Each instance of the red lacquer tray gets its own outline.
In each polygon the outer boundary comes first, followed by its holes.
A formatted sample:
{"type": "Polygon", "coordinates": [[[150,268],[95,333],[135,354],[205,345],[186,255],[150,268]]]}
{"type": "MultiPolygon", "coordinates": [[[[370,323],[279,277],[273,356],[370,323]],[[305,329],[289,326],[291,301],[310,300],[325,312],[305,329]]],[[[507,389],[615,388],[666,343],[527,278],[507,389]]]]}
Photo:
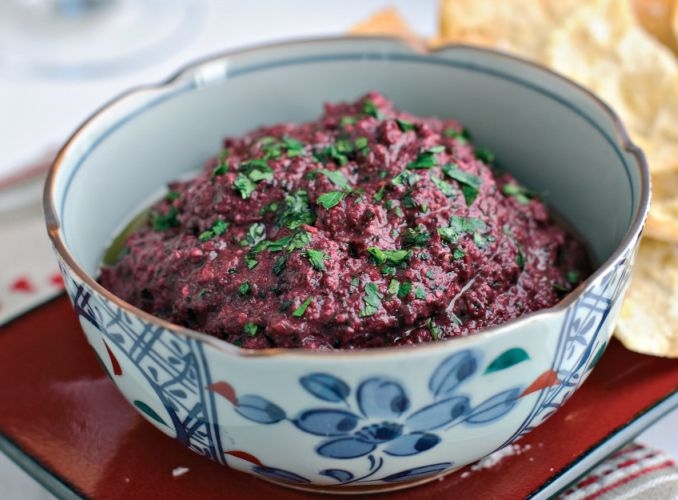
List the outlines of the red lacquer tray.
{"type": "MultiPolygon", "coordinates": [[[[88,497],[100,499],[138,498],[305,499],[319,496],[282,488],[213,463],[183,448],[148,424],[122,397],[100,367],[89,348],[66,298],[62,296],[5,325],[0,327],[0,448],[59,497],[88,497]]],[[[607,455],[678,404],[678,362],[635,354],[613,341],[587,382],[556,415],[519,442],[520,453],[506,456],[491,467],[470,466],[429,484],[389,494],[389,498],[411,500],[436,498],[545,498],[558,492],[607,455]]]]}

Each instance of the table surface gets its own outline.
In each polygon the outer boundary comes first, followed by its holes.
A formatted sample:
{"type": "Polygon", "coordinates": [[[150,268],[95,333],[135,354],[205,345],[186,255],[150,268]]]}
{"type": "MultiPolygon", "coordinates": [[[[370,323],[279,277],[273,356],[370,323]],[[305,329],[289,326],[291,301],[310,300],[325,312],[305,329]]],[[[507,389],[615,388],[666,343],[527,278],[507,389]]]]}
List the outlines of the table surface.
{"type": "MultiPolygon", "coordinates": [[[[202,15],[194,17],[199,24],[196,37],[184,46],[136,71],[92,80],[64,80],[30,79],[0,71],[0,159],[0,183],[59,144],[94,110],[104,102],[136,84],[163,80],[177,68],[199,57],[244,45],[301,37],[344,33],[349,27],[382,7],[395,5],[416,31],[424,35],[432,35],[436,30],[437,0],[350,0],[319,2],[292,0],[284,3],[265,0],[246,2],[211,0],[193,0],[202,15]]],[[[36,304],[54,295],[58,291],[54,279],[56,269],[42,226],[39,203],[39,186],[30,186],[20,193],[21,206],[3,214],[3,203],[16,203],[7,192],[0,192],[0,284],[0,325],[4,314],[16,314],[29,304],[36,304]],[[29,267],[20,267],[27,262],[29,267]]],[[[0,499],[40,499],[52,496],[0,453],[0,499]]],[[[678,411],[673,411],[645,431],[639,438],[644,443],[667,451],[678,459],[678,411]]]]}

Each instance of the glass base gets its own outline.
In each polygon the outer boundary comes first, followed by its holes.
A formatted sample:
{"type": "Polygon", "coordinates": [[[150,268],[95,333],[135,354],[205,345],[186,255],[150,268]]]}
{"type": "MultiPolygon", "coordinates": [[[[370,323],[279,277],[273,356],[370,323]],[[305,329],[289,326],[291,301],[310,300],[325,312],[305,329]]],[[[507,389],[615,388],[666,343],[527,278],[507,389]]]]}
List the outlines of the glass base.
{"type": "Polygon", "coordinates": [[[3,0],[0,4],[0,73],[10,76],[23,76],[65,79],[80,79],[113,76],[145,66],[171,54],[186,44],[201,31],[205,20],[206,2],[198,0],[3,0]]]}

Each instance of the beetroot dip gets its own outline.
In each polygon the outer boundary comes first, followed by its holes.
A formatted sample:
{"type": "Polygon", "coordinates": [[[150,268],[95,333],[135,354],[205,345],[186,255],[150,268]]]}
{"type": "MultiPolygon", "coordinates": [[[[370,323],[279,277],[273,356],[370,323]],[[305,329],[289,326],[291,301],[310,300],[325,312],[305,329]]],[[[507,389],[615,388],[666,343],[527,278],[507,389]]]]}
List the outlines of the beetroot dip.
{"type": "Polygon", "coordinates": [[[591,273],[586,251],[576,238],[554,222],[544,202],[509,175],[494,168],[492,152],[472,146],[469,135],[457,121],[417,117],[397,110],[384,96],[372,92],[354,103],[325,104],[324,116],[314,122],[263,127],[241,137],[224,139],[221,152],[207,163],[201,174],[191,180],[171,183],[167,195],[151,207],[147,222],[129,236],[116,263],[103,265],[100,283],[129,303],[168,321],[209,334],[245,348],[296,347],[311,349],[347,349],[413,344],[462,336],[555,304],[591,273]]]}

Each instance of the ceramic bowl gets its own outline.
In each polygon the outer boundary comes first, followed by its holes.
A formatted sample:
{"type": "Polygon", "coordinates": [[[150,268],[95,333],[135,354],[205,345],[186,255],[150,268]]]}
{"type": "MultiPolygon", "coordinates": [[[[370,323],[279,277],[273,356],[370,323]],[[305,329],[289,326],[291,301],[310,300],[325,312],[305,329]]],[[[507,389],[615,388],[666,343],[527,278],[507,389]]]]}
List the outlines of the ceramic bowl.
{"type": "Polygon", "coordinates": [[[229,53],[192,65],[164,83],[135,89],[102,108],[74,134],[57,157],[46,184],[45,205],[47,225],[73,306],[87,338],[115,385],[149,422],[190,449],[217,462],[288,486],[325,491],[377,491],[404,487],[423,482],[481,458],[521,437],[556,412],[585,380],[608,344],[623,296],[648,205],[648,172],[640,152],[630,143],[618,119],[604,104],[582,88],[540,67],[504,55],[466,46],[451,46],[427,54],[395,39],[340,38],[287,43],[229,53]],[[242,133],[261,124],[315,119],[326,101],[353,100],[371,89],[383,92],[401,109],[417,114],[456,118],[471,129],[478,143],[491,147],[504,166],[531,189],[548,193],[548,202],[573,225],[587,243],[597,268],[593,275],[555,307],[467,337],[412,347],[330,352],[276,349],[249,352],[214,338],[162,321],[122,301],[95,282],[100,262],[110,239],[168,182],[197,167],[218,149],[223,136],[242,133]]]}

